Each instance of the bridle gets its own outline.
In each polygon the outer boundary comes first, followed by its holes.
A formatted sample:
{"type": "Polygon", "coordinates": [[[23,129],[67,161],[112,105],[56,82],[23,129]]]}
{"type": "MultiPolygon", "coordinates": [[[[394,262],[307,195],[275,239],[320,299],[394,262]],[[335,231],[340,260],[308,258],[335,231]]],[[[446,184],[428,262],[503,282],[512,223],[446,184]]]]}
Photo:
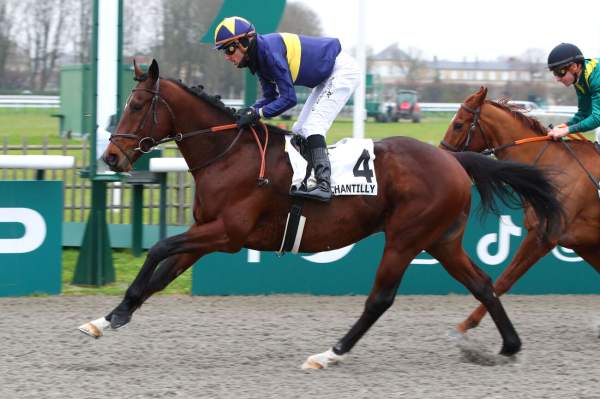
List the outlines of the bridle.
{"type": "MultiPolygon", "coordinates": [[[[182,133],[171,134],[163,139],[156,141],[153,136],[154,130],[158,123],[158,116],[157,111],[159,102],[163,103],[166,107],[170,114],[173,122],[173,126],[175,126],[176,120],[174,113],[169,105],[160,94],[160,77],[156,81],[153,89],[143,88],[134,88],[131,93],[126,103],[128,104],[133,94],[137,91],[144,91],[152,94],[151,105],[147,110],[133,133],[115,133],[111,134],[109,141],[119,149],[132,165],[133,163],[129,155],[114,139],[119,138],[138,140],[138,145],[134,150],[143,153],[148,153],[155,147],[160,144],[171,141],[180,141],[184,138],[182,133]],[[150,116],[152,120],[150,135],[139,138],[139,133],[144,128],[150,116]]],[[[145,78],[135,79],[142,82],[145,78]]]]}
{"type": "Polygon", "coordinates": [[[479,129],[482,138],[485,143],[486,148],[481,152],[487,155],[494,153],[496,149],[493,148],[480,122],[481,106],[476,108],[472,108],[463,103],[460,107],[465,110],[473,114],[473,119],[470,125],[468,130],[467,135],[462,145],[454,146],[448,143],[444,140],[440,141],[441,146],[451,151],[456,152],[461,152],[467,149],[471,142],[476,129],[479,129]]]}
{"type": "MultiPolygon", "coordinates": [[[[191,173],[206,167],[211,164],[220,159],[234,147],[244,130],[234,123],[216,126],[184,133],[178,131],[176,124],[176,118],[172,109],[166,100],[160,95],[160,76],[156,81],[153,89],[143,88],[134,88],[127,101],[127,105],[131,97],[136,91],[144,91],[152,94],[151,105],[147,110],[133,133],[115,133],[111,134],[109,141],[118,148],[121,153],[126,157],[129,163],[133,165],[133,161],[129,155],[114,139],[119,138],[134,140],[139,140],[137,147],[133,150],[143,153],[148,153],[155,147],[161,144],[173,141],[178,143],[188,138],[202,134],[215,133],[229,130],[238,129],[238,132],[236,136],[225,150],[213,158],[197,166],[189,168],[191,173]],[[175,132],[161,139],[157,140],[153,137],[154,130],[158,123],[158,116],[157,111],[159,102],[165,105],[170,115],[175,132]],[[149,116],[152,120],[152,124],[149,135],[140,138],[139,133],[144,128],[149,116]]],[[[265,141],[263,145],[254,127],[250,127],[258,146],[261,158],[261,163],[258,181],[260,185],[268,184],[269,180],[264,177],[265,173],[265,156],[268,144],[269,132],[267,127],[261,122],[259,122],[265,133],[265,141]]],[[[142,81],[146,79],[145,75],[140,78],[135,80],[142,81]]]]}

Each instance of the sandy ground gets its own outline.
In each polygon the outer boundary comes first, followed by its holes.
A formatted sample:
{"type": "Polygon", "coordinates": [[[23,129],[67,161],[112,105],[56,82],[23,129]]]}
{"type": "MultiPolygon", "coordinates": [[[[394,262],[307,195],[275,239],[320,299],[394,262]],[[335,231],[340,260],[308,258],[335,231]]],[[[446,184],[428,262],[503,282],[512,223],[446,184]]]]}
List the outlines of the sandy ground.
{"type": "Polygon", "coordinates": [[[343,364],[318,371],[303,371],[300,366],[308,355],[325,351],[353,324],[362,309],[364,297],[259,296],[255,297],[162,297],[154,297],[136,314],[129,325],[95,340],[78,332],[76,326],[105,314],[119,302],[117,297],[0,298],[0,398],[377,398],[600,398],[600,296],[508,296],[503,301],[523,341],[523,351],[512,361],[499,361],[500,338],[489,318],[465,340],[450,339],[447,333],[474,305],[474,299],[466,296],[400,296],[394,305],[358,344],[343,364]]]}

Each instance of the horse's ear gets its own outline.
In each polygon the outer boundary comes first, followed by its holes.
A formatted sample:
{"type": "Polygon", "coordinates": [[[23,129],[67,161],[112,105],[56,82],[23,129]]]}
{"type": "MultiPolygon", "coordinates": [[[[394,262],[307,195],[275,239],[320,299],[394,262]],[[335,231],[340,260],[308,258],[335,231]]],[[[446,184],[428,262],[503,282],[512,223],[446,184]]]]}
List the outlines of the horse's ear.
{"type": "Polygon", "coordinates": [[[482,85],[481,90],[483,91],[482,100],[486,98],[488,91],[487,87],[483,87],[482,85]]]}
{"type": "Polygon", "coordinates": [[[150,78],[154,81],[158,79],[159,75],[159,69],[157,61],[154,59],[153,59],[148,71],[148,74],[150,78]]]}
{"type": "Polygon", "coordinates": [[[138,65],[134,57],[133,62],[134,72],[136,80],[141,80],[144,73],[138,65]]]}

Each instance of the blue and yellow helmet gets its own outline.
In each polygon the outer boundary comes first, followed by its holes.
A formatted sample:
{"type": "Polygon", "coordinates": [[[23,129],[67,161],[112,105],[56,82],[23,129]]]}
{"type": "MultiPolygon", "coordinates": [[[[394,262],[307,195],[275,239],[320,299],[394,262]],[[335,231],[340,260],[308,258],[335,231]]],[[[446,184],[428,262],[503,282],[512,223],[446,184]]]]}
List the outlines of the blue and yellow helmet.
{"type": "Polygon", "coordinates": [[[214,34],[214,44],[216,49],[221,49],[231,42],[240,39],[240,38],[253,36],[256,32],[252,23],[242,17],[234,16],[225,18],[216,28],[214,34]]]}

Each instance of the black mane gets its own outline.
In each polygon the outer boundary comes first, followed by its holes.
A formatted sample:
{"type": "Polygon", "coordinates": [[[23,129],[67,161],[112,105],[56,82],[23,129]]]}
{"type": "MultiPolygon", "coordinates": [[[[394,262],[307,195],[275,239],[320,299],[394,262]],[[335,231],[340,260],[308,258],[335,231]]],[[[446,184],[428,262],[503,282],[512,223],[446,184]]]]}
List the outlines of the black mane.
{"type": "MultiPolygon", "coordinates": [[[[203,85],[192,86],[190,87],[186,85],[179,79],[175,79],[167,78],[166,80],[174,83],[187,92],[221,110],[235,117],[236,109],[231,107],[227,107],[221,100],[221,95],[210,95],[205,92],[203,85]]],[[[290,131],[271,124],[267,124],[270,133],[278,135],[288,135],[292,134],[290,131]]]]}
{"type": "Polygon", "coordinates": [[[210,95],[205,92],[203,86],[199,85],[190,87],[184,84],[181,80],[168,78],[167,80],[174,83],[189,93],[199,98],[217,108],[224,111],[234,117],[236,111],[235,108],[227,107],[221,100],[221,95],[210,95]]]}

